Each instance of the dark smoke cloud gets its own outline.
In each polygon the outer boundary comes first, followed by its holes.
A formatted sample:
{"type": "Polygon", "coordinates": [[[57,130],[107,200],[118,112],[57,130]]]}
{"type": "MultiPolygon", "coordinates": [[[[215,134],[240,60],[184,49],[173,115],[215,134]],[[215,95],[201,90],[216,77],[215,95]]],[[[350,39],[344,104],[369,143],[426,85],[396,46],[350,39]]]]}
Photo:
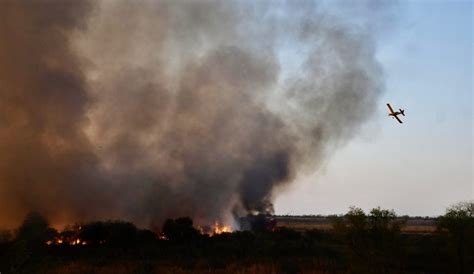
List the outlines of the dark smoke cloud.
{"type": "Polygon", "coordinates": [[[381,71],[375,57],[375,47],[370,28],[345,20],[325,7],[312,2],[190,1],[102,1],[93,6],[84,1],[0,1],[0,152],[0,224],[14,224],[29,210],[41,211],[56,223],[102,218],[126,218],[144,225],[159,225],[165,218],[187,215],[204,224],[218,220],[230,221],[233,214],[272,212],[272,201],[276,189],[292,181],[298,171],[317,168],[333,149],[347,141],[369,117],[382,90],[381,71]]]}

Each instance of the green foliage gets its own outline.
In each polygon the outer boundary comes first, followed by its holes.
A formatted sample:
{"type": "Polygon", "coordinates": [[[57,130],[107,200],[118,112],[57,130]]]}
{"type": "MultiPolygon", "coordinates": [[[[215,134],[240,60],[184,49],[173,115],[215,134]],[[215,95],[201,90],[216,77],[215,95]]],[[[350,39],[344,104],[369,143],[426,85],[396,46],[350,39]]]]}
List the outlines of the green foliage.
{"type": "Polygon", "coordinates": [[[450,233],[460,235],[466,232],[470,229],[473,224],[474,218],[474,202],[462,202],[448,208],[445,214],[438,219],[438,229],[442,230],[446,230],[450,233]]]}
{"type": "Polygon", "coordinates": [[[463,273],[471,268],[474,269],[474,202],[462,202],[449,207],[444,215],[438,218],[437,225],[438,231],[448,240],[448,247],[450,251],[452,264],[458,273],[463,273]]]}
{"type": "Polygon", "coordinates": [[[354,207],[350,207],[349,211],[342,217],[332,217],[334,231],[347,247],[347,252],[349,271],[353,273],[383,273],[397,263],[400,259],[400,240],[399,242],[400,230],[403,222],[397,220],[397,216],[393,210],[382,209],[379,207],[372,209],[368,215],[360,208],[354,207]]]}
{"type": "Polygon", "coordinates": [[[359,208],[352,206],[348,212],[349,213],[346,213],[345,217],[348,221],[351,227],[356,230],[363,230],[366,228],[367,224],[367,216],[364,211],[360,208],[359,208]]]}

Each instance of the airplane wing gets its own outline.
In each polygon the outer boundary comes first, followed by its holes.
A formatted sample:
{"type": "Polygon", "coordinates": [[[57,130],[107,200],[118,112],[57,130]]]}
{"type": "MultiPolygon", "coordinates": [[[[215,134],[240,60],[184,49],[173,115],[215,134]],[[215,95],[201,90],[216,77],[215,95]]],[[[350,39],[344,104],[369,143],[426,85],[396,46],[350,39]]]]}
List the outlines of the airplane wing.
{"type": "Polygon", "coordinates": [[[388,102],[387,105],[388,109],[389,108],[390,113],[392,113],[393,115],[394,112],[392,108],[388,102]]]}
{"type": "Polygon", "coordinates": [[[403,123],[396,114],[394,117],[396,118],[398,122],[402,124],[403,123]]]}

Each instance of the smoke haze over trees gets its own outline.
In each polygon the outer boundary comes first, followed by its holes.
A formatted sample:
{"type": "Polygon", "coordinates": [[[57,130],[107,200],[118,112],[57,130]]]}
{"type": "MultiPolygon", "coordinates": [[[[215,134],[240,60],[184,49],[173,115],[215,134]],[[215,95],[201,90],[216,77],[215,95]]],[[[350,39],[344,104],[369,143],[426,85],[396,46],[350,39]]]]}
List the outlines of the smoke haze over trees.
{"type": "Polygon", "coordinates": [[[276,187],[292,182],[298,171],[315,169],[334,149],[356,134],[359,127],[372,113],[383,88],[382,71],[376,59],[373,35],[384,26],[378,23],[393,6],[368,1],[359,7],[360,17],[352,20],[333,12],[330,6],[308,2],[194,1],[33,1],[2,0],[0,4],[0,135],[0,226],[15,226],[30,209],[44,214],[55,224],[102,218],[131,220],[141,225],[159,225],[168,217],[191,216],[196,223],[210,223],[217,219],[229,221],[236,215],[252,213],[271,213],[276,187]]]}

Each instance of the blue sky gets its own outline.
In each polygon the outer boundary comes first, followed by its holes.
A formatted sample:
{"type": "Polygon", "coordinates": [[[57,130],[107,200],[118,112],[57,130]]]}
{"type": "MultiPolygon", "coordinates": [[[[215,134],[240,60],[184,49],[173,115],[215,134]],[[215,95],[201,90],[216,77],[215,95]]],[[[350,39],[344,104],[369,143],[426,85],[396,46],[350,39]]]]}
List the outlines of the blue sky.
{"type": "Polygon", "coordinates": [[[394,209],[398,214],[423,215],[441,215],[447,206],[460,201],[474,199],[473,160],[473,43],[473,5],[471,1],[401,1],[397,10],[396,21],[388,34],[377,35],[378,60],[384,68],[386,89],[379,103],[379,107],[372,120],[365,125],[358,136],[351,140],[347,145],[335,152],[326,164],[312,175],[300,176],[297,182],[278,194],[275,205],[277,214],[320,214],[343,213],[353,204],[366,210],[378,206],[394,209]],[[389,102],[396,108],[403,108],[407,111],[403,126],[388,118],[385,102],[389,102]]]}

